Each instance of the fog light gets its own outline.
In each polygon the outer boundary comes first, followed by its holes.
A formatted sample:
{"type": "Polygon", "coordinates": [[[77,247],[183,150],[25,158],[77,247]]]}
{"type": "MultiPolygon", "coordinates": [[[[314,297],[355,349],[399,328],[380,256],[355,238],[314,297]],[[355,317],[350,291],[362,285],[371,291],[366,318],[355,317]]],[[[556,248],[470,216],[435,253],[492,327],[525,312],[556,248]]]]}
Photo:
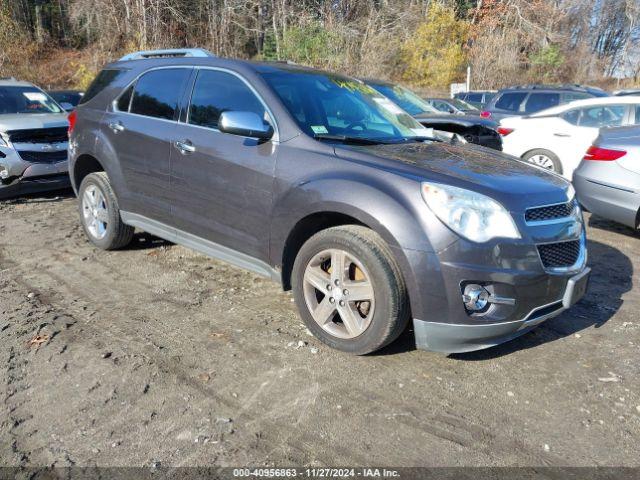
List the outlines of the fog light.
{"type": "Polygon", "coordinates": [[[485,288],[477,284],[469,284],[465,286],[462,298],[466,308],[471,311],[479,311],[484,309],[489,302],[490,293],[485,288]]]}

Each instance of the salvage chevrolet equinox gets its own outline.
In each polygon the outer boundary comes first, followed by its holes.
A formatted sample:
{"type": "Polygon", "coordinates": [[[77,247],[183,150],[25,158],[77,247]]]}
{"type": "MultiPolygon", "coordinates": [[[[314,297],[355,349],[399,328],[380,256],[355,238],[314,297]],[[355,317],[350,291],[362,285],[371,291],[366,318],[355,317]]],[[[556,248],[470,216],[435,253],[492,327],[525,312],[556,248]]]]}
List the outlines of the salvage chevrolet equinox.
{"type": "Polygon", "coordinates": [[[99,248],[110,250],[127,246],[136,228],[279,281],[286,291],[291,288],[303,321],[314,335],[331,347],[355,354],[368,354],[394,341],[412,318],[417,348],[446,352],[465,352],[493,346],[518,336],[573,305],[585,293],[588,276],[585,230],[581,212],[570,183],[559,176],[479,146],[444,143],[384,96],[362,82],[343,76],[284,63],[261,63],[217,58],[203,50],[135,52],[104,68],[70,117],[70,176],[78,198],[80,220],[88,238],[99,248]]]}

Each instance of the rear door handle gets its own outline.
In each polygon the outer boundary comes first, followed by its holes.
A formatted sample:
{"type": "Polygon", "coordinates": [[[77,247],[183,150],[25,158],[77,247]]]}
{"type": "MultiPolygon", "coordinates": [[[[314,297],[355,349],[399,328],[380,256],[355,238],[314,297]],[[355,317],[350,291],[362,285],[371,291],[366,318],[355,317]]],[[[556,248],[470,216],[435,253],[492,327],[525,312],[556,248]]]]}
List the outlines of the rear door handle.
{"type": "Polygon", "coordinates": [[[556,132],[556,133],[552,134],[557,137],[565,137],[563,138],[571,137],[571,135],[569,134],[556,132]]]}
{"type": "Polygon", "coordinates": [[[116,134],[125,130],[125,128],[121,121],[117,121],[119,122],[113,122],[109,123],[109,128],[116,134]]]}
{"type": "Polygon", "coordinates": [[[188,140],[183,140],[181,141],[176,141],[174,144],[175,148],[182,154],[185,155],[190,154],[196,151],[196,149],[194,145],[188,140]]]}

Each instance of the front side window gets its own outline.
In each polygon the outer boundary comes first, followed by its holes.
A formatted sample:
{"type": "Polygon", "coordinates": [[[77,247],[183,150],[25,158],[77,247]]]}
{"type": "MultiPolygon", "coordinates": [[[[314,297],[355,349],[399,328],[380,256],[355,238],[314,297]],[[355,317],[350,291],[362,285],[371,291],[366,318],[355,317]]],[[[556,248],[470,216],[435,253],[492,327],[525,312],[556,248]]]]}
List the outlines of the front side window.
{"type": "Polygon", "coordinates": [[[636,125],[640,124],[640,105],[636,105],[635,109],[635,113],[634,124],[636,124],[636,125]]]}
{"type": "Polygon", "coordinates": [[[132,95],[134,86],[132,85],[118,98],[117,105],[117,110],[124,112],[128,112],[129,110],[132,95]]]}
{"type": "Polygon", "coordinates": [[[131,113],[162,119],[171,120],[175,118],[178,106],[179,99],[184,89],[185,84],[191,72],[191,69],[179,68],[174,69],[164,69],[154,70],[144,74],[138,79],[135,85],[130,110],[131,113]]]}
{"type": "Polygon", "coordinates": [[[560,94],[556,93],[531,93],[526,101],[525,110],[526,113],[533,113],[553,107],[559,105],[560,101],[560,94]]]}
{"type": "Polygon", "coordinates": [[[6,86],[0,88],[0,115],[7,114],[26,114],[49,113],[62,113],[63,111],[52,98],[42,91],[34,87],[28,86],[6,86]]]}
{"type": "Polygon", "coordinates": [[[495,108],[502,110],[512,111],[515,112],[519,111],[520,106],[528,94],[525,92],[513,92],[511,93],[506,93],[502,94],[495,104],[495,108]]]}
{"type": "Polygon", "coordinates": [[[609,105],[582,109],[582,114],[579,122],[579,126],[595,128],[615,126],[619,126],[623,124],[626,109],[624,105],[609,105]]]}
{"type": "Polygon", "coordinates": [[[411,138],[421,138],[431,133],[392,101],[373,88],[359,81],[338,75],[323,72],[295,71],[274,69],[261,73],[262,77],[279,98],[303,131],[309,135],[318,138],[329,136],[341,136],[379,142],[401,142],[411,138]]]}
{"type": "Polygon", "coordinates": [[[479,93],[470,93],[464,100],[468,101],[477,102],[482,102],[483,98],[483,95],[479,93]]]}
{"type": "Polygon", "coordinates": [[[398,85],[393,85],[373,84],[373,83],[369,85],[395,103],[411,115],[419,115],[425,113],[439,113],[437,109],[430,105],[416,94],[409,90],[398,85]]]}
{"type": "Polygon", "coordinates": [[[565,93],[564,96],[565,102],[569,102],[579,100],[587,99],[592,98],[592,95],[590,95],[586,93],[574,92],[570,92],[572,93],[565,93]]]}
{"type": "Polygon", "coordinates": [[[267,121],[266,109],[253,91],[240,79],[233,74],[212,70],[200,70],[193,89],[188,118],[188,123],[209,128],[217,128],[220,115],[224,112],[232,111],[252,112],[267,121]]]}

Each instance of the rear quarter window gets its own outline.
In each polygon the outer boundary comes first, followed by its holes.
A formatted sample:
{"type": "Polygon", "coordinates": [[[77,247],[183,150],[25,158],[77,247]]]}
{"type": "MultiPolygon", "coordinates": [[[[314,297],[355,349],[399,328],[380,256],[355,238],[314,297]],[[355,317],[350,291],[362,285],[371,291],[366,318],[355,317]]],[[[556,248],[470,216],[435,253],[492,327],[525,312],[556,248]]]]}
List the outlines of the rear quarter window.
{"type": "Polygon", "coordinates": [[[531,93],[526,101],[525,110],[526,113],[533,113],[553,107],[559,105],[560,101],[560,93],[531,93]]]}
{"type": "Polygon", "coordinates": [[[528,94],[525,92],[513,92],[511,93],[505,93],[501,95],[498,99],[495,104],[495,108],[502,110],[511,111],[519,111],[520,106],[528,94]]]}
{"type": "Polygon", "coordinates": [[[103,69],[96,77],[90,85],[84,95],[80,100],[79,104],[83,104],[88,102],[111,84],[124,73],[124,70],[118,69],[103,69]]]}

